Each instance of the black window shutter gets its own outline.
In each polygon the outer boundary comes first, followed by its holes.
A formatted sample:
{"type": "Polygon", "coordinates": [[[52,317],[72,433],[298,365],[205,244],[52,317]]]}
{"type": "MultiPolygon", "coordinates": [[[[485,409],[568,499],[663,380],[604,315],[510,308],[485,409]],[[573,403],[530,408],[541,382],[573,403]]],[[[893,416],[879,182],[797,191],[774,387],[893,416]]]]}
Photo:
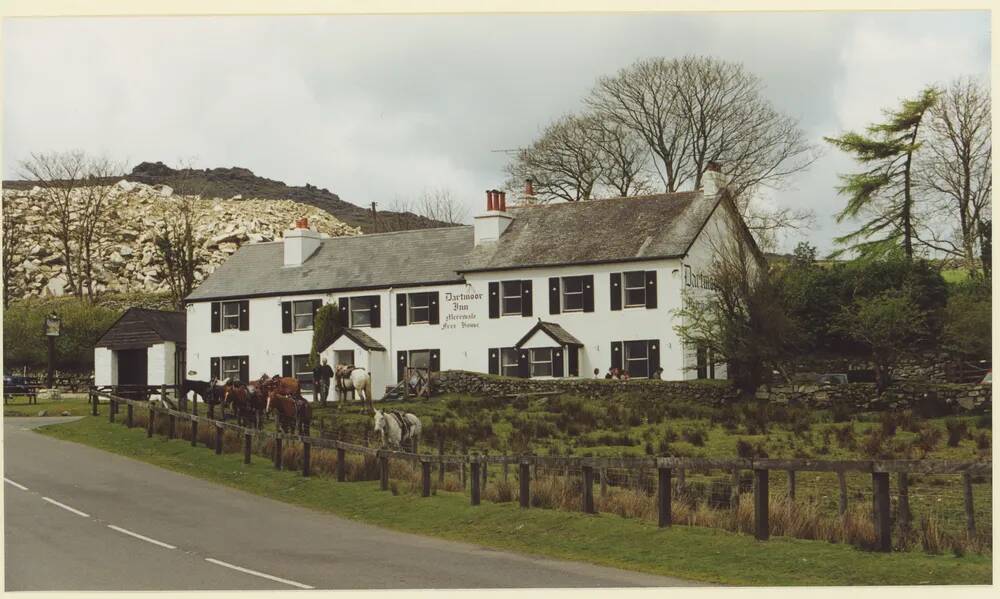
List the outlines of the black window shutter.
{"type": "Polygon", "coordinates": [[[659,340],[650,340],[647,342],[648,346],[648,353],[647,351],[649,366],[649,374],[651,378],[654,371],[660,367],[660,345],[659,340]]]}
{"type": "Polygon", "coordinates": [[[246,383],[249,381],[249,356],[241,356],[240,359],[239,376],[241,382],[246,383]]]}
{"type": "Polygon", "coordinates": [[[584,277],[583,278],[583,312],[594,312],[594,275],[589,275],[584,277]]]}
{"type": "Polygon", "coordinates": [[[287,301],[282,303],[282,333],[292,333],[292,302],[287,301]]]}
{"type": "Polygon", "coordinates": [[[429,324],[439,324],[439,292],[429,292],[429,324]]]}
{"type": "Polygon", "coordinates": [[[552,373],[553,377],[560,378],[564,377],[563,358],[563,348],[555,348],[552,353],[552,373]]]}
{"type": "Polygon", "coordinates": [[[579,363],[578,346],[567,346],[566,350],[567,352],[567,356],[568,376],[579,376],[579,363]]]}
{"type": "Polygon", "coordinates": [[[623,344],[621,341],[611,342],[611,368],[615,368],[622,369],[623,361],[623,344]]]}
{"type": "Polygon", "coordinates": [[[341,297],[339,300],[339,310],[342,327],[350,327],[349,310],[349,298],[345,297],[341,297]]]}
{"type": "Polygon", "coordinates": [[[518,350],[518,376],[522,378],[530,378],[529,350],[518,350]]]}
{"type": "Polygon", "coordinates": [[[499,294],[500,286],[499,282],[490,282],[488,286],[489,298],[488,297],[489,307],[489,318],[499,318],[500,314],[500,299],[499,294]]]}
{"type": "Polygon", "coordinates": [[[429,366],[429,370],[433,372],[440,372],[440,350],[436,349],[430,350],[429,366]]]}
{"type": "Polygon", "coordinates": [[[549,308],[550,314],[560,314],[560,278],[556,277],[549,277],[549,308]]]}
{"type": "Polygon", "coordinates": [[[221,332],[221,302],[211,302],[211,332],[221,332]]]}
{"type": "Polygon", "coordinates": [[[292,370],[293,370],[292,359],[292,355],[284,355],[282,359],[282,377],[290,377],[293,375],[292,370]]]}
{"type": "Polygon", "coordinates": [[[397,326],[407,326],[407,296],[404,292],[397,296],[397,326]]]}
{"type": "Polygon", "coordinates": [[[646,308],[657,308],[657,284],[656,286],[657,275],[656,271],[645,271],[646,289],[646,308]]]}
{"type": "Polygon", "coordinates": [[[532,280],[521,280],[522,300],[522,316],[529,317],[533,315],[532,308],[532,280]]]}
{"type": "Polygon", "coordinates": [[[214,379],[219,379],[221,375],[221,359],[217,357],[213,357],[210,361],[210,377],[214,379]]]}
{"type": "Polygon", "coordinates": [[[380,296],[376,295],[372,296],[369,296],[371,300],[371,315],[370,319],[372,328],[379,328],[381,324],[380,309],[380,296]]]}
{"type": "Polygon", "coordinates": [[[496,375],[500,375],[500,348],[490,348],[488,351],[488,370],[489,374],[496,375]]]}
{"type": "Polygon", "coordinates": [[[610,294],[611,302],[610,309],[613,311],[618,311],[622,309],[622,273],[610,273],[610,294]]]}
{"type": "Polygon", "coordinates": [[[397,380],[401,381],[405,379],[405,371],[407,364],[407,355],[406,351],[397,351],[397,380]]]}
{"type": "Polygon", "coordinates": [[[239,329],[243,331],[249,330],[249,300],[241,300],[239,304],[240,313],[239,318],[240,325],[239,329]]]}

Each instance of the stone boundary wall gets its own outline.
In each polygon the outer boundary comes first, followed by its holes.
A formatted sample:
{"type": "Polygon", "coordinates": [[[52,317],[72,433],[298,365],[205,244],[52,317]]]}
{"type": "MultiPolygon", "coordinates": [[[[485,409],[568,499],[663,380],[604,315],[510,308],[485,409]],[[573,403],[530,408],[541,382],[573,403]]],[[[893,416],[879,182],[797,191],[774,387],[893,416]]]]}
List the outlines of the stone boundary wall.
{"type": "MultiPolygon", "coordinates": [[[[625,393],[637,399],[660,399],[668,401],[691,401],[719,405],[736,401],[739,397],[726,381],[671,381],[637,380],[623,381],[577,378],[553,379],[522,379],[465,371],[452,370],[439,373],[433,378],[435,393],[457,393],[478,396],[490,396],[556,392],[594,399],[610,399],[625,393]]],[[[854,383],[821,387],[816,385],[780,385],[760,388],[756,398],[781,403],[798,403],[819,408],[842,406],[858,411],[912,409],[929,416],[968,412],[985,412],[991,410],[991,385],[960,384],[902,381],[892,386],[882,397],[876,395],[874,383],[854,383]]]]}

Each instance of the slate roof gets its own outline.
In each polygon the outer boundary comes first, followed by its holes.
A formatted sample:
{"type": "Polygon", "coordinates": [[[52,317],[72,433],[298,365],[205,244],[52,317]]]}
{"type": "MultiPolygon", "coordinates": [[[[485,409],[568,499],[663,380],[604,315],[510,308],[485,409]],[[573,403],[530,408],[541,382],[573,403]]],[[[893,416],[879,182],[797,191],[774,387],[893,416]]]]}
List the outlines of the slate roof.
{"type": "Polygon", "coordinates": [[[514,219],[498,241],[475,248],[462,272],[471,271],[627,261],[631,260],[680,257],[685,254],[722,196],[706,198],[700,191],[659,194],[624,198],[518,207],[509,210],[514,219]]]}
{"type": "Polygon", "coordinates": [[[319,354],[323,352],[334,342],[342,336],[346,336],[364,349],[375,351],[385,351],[385,347],[378,342],[363,331],[356,328],[344,328],[333,338],[329,344],[319,350],[319,354]]]}
{"type": "Polygon", "coordinates": [[[539,330],[543,331],[561,345],[578,346],[582,347],[584,345],[560,325],[555,323],[546,322],[539,320],[514,346],[519,348],[533,336],[539,330]]]}
{"type": "Polygon", "coordinates": [[[320,248],[300,266],[284,267],[282,241],[244,245],[185,299],[195,301],[306,293],[319,293],[464,282],[464,272],[581,264],[591,264],[680,257],[684,256],[724,194],[707,198],[699,191],[510,208],[509,214],[515,218],[499,240],[475,246],[472,225],[323,239],[320,248]]]}
{"type": "Polygon", "coordinates": [[[153,310],[133,307],[128,309],[95,343],[95,347],[104,347],[112,349],[137,349],[168,341],[183,345],[186,341],[186,313],[181,312],[153,310]]]}
{"type": "Polygon", "coordinates": [[[190,301],[269,295],[410,286],[422,284],[438,284],[464,281],[457,271],[465,262],[474,245],[473,226],[457,226],[323,239],[320,248],[300,266],[288,267],[283,266],[283,241],[245,244],[215,271],[186,299],[190,301]]]}

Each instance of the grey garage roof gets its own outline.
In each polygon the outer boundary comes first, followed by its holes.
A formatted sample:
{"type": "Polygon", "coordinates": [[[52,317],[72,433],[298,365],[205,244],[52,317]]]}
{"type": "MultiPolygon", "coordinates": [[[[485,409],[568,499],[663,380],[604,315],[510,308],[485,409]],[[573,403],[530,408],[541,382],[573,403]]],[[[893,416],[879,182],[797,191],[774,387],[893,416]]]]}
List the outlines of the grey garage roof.
{"type": "Polygon", "coordinates": [[[299,267],[284,267],[282,242],[245,244],[185,299],[199,301],[262,296],[346,291],[462,282],[464,272],[631,261],[684,256],[724,195],[706,197],[698,191],[511,208],[512,223],[497,241],[475,247],[472,225],[323,239],[320,248],[299,267]]]}
{"type": "Polygon", "coordinates": [[[245,244],[185,299],[192,301],[301,293],[411,286],[463,281],[457,271],[465,262],[474,245],[473,229],[469,226],[428,229],[323,239],[319,249],[300,266],[283,267],[283,242],[245,244]]]}

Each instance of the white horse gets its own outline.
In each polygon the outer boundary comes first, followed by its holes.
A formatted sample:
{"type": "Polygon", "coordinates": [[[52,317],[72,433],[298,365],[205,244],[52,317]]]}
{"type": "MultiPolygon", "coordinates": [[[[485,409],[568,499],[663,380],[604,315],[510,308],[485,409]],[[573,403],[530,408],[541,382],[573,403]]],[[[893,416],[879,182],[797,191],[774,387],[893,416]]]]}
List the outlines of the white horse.
{"type": "Polygon", "coordinates": [[[356,391],[363,406],[367,405],[367,410],[373,410],[372,397],[372,384],[370,375],[365,369],[347,365],[337,365],[335,372],[335,381],[338,394],[338,410],[346,401],[348,391],[356,391]]]}
{"type": "Polygon", "coordinates": [[[381,435],[381,444],[384,448],[387,443],[394,448],[400,448],[403,442],[412,441],[412,448],[415,452],[417,447],[422,428],[420,419],[412,413],[403,414],[395,411],[389,411],[375,410],[374,421],[374,431],[381,435]]]}

